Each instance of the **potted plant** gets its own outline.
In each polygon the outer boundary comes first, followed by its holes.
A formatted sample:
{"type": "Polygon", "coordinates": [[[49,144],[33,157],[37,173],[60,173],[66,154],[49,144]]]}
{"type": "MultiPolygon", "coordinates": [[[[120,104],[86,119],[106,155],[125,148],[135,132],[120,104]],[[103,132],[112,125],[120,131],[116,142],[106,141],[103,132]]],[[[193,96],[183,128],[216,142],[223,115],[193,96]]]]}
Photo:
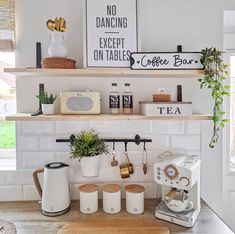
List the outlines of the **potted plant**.
{"type": "Polygon", "coordinates": [[[82,175],[86,177],[98,176],[99,168],[99,163],[100,155],[108,153],[108,149],[106,144],[105,143],[94,130],[91,130],[87,131],[82,131],[77,135],[76,135],[74,140],[72,144],[71,145],[71,149],[70,158],[74,159],[78,159],[81,163],[81,167],[82,175]]]}
{"type": "Polygon", "coordinates": [[[219,133],[222,127],[223,129],[226,122],[229,120],[223,118],[225,113],[223,110],[223,100],[224,96],[229,96],[229,92],[230,86],[224,85],[223,83],[226,78],[228,74],[227,69],[228,65],[223,63],[223,52],[216,48],[206,48],[202,50],[201,64],[202,63],[204,67],[204,77],[199,80],[200,84],[200,88],[208,88],[211,92],[211,96],[214,102],[213,111],[213,121],[214,125],[213,130],[213,134],[209,146],[213,149],[219,138],[219,133]]]}
{"type": "Polygon", "coordinates": [[[43,93],[37,96],[35,96],[39,99],[42,106],[42,113],[46,115],[51,115],[55,113],[55,108],[54,101],[56,100],[57,96],[53,96],[51,93],[49,96],[47,92],[46,92],[44,93],[43,93]]]}

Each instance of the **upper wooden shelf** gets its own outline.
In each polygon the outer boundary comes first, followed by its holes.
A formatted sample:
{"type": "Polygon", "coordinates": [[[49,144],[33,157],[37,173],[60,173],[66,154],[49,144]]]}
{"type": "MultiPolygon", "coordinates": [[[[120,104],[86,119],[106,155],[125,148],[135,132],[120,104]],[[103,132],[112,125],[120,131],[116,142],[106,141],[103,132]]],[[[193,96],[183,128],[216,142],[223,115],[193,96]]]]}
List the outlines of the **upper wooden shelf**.
{"type": "Polygon", "coordinates": [[[108,114],[94,115],[46,115],[32,116],[28,113],[18,113],[20,114],[9,115],[11,116],[6,116],[5,120],[10,121],[69,121],[90,120],[95,120],[93,121],[100,120],[152,120],[211,120],[212,116],[208,115],[196,114],[189,116],[153,116],[155,117],[148,116],[144,116],[139,114],[129,115],[112,115],[108,114]]]}
{"type": "Polygon", "coordinates": [[[4,68],[4,72],[9,73],[20,76],[63,76],[86,77],[137,77],[168,78],[198,78],[202,76],[204,72],[203,70],[133,70],[126,68],[121,68],[117,69],[115,68],[111,69],[105,68],[98,68],[76,69],[46,69],[26,68],[4,68]]]}

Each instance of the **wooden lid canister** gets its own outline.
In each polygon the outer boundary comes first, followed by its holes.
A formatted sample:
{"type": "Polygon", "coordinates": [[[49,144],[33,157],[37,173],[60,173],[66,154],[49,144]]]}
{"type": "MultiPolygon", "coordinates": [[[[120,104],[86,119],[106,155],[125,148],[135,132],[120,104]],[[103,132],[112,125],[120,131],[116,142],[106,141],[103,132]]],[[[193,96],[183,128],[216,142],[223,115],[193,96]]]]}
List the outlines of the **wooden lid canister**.
{"type": "Polygon", "coordinates": [[[125,188],[126,192],[133,193],[142,193],[146,190],[145,189],[143,186],[135,184],[130,184],[132,185],[127,185],[125,188]]]}
{"type": "Polygon", "coordinates": [[[85,193],[92,193],[98,191],[98,186],[94,184],[86,184],[84,185],[83,185],[79,187],[79,191],[85,193]]]}
{"type": "Polygon", "coordinates": [[[117,184],[107,184],[103,186],[103,191],[109,193],[115,193],[120,191],[121,190],[121,186],[117,184]]]}

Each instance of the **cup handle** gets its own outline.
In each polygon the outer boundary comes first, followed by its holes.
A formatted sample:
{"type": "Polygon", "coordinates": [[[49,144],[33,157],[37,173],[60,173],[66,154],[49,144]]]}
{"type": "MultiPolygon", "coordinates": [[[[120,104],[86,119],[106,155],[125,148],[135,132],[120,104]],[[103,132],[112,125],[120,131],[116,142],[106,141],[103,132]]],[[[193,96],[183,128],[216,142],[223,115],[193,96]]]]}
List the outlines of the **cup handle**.
{"type": "Polygon", "coordinates": [[[193,207],[193,203],[194,202],[190,201],[187,206],[185,210],[186,211],[188,211],[192,209],[193,207]]]}

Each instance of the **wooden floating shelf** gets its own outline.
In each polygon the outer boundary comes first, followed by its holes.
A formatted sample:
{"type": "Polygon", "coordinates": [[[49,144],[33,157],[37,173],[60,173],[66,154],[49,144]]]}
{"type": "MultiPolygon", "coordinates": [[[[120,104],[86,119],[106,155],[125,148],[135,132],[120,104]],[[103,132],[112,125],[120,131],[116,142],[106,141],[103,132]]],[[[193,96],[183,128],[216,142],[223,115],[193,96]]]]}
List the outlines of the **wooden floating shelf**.
{"type": "Polygon", "coordinates": [[[208,115],[196,114],[189,116],[154,116],[154,117],[139,115],[141,114],[127,115],[111,115],[107,114],[95,115],[46,115],[32,116],[29,114],[20,113],[14,115],[6,116],[5,120],[10,121],[69,121],[90,120],[99,121],[106,120],[104,121],[119,120],[212,120],[212,116],[208,115]]]}
{"type": "Polygon", "coordinates": [[[138,77],[143,78],[147,77],[158,78],[200,78],[204,74],[204,70],[133,70],[126,68],[121,68],[117,69],[115,68],[111,69],[105,68],[99,68],[77,69],[47,69],[25,68],[4,68],[4,72],[19,76],[59,76],[63,77],[67,76],[80,77],[138,77]]]}

